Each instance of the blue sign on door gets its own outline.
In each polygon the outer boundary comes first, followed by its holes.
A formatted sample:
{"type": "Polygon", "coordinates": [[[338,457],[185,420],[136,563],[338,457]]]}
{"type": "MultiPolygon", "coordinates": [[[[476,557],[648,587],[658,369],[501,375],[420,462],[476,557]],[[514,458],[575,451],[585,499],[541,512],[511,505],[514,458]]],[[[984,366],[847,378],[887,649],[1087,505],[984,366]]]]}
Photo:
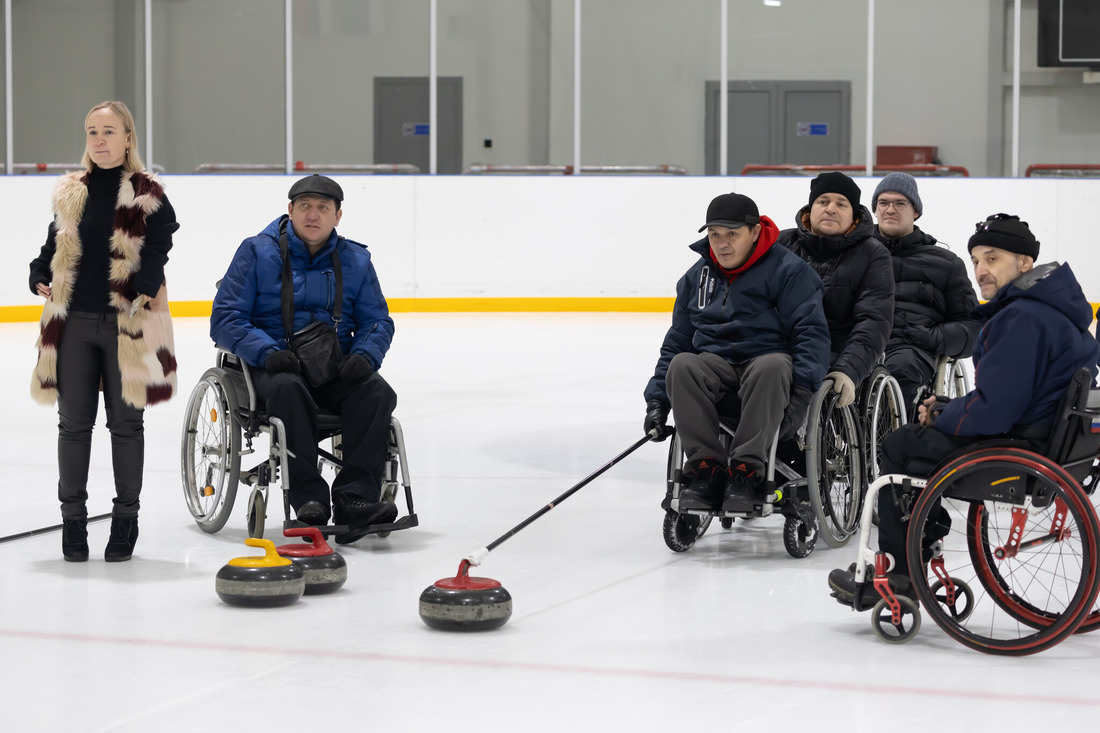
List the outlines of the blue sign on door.
{"type": "Polygon", "coordinates": [[[801,137],[814,136],[828,136],[828,123],[799,122],[797,125],[797,136],[801,137]]]}
{"type": "Polygon", "coordinates": [[[415,136],[426,136],[430,134],[429,128],[429,124],[425,123],[403,123],[403,127],[402,132],[404,137],[415,136]]]}

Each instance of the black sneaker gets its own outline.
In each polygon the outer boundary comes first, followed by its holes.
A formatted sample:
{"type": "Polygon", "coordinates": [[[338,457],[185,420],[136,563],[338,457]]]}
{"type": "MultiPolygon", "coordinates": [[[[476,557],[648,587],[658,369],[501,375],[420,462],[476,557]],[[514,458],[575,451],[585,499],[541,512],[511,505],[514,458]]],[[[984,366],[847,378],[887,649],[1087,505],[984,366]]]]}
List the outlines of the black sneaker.
{"type": "Polygon", "coordinates": [[[295,513],[297,520],[308,525],[319,526],[327,525],[330,517],[330,513],[328,507],[315,500],[310,500],[301,506],[295,513]]]}
{"type": "MultiPolygon", "coordinates": [[[[851,606],[855,605],[857,586],[855,578],[855,564],[851,564],[847,570],[835,569],[828,575],[828,584],[834,595],[840,603],[851,606]]],[[[868,567],[863,586],[859,591],[860,607],[866,609],[873,607],[882,598],[873,585],[874,575],[873,569],[868,567]]],[[[900,573],[887,573],[888,582],[895,595],[904,595],[916,601],[916,595],[908,576],[900,573]]]]}
{"type": "Polygon", "coordinates": [[[723,497],[722,510],[726,512],[741,512],[754,510],[754,504],[760,502],[763,497],[761,491],[763,480],[761,469],[752,464],[741,462],[730,468],[730,481],[723,497]]]}
{"type": "Polygon", "coordinates": [[[131,517],[113,517],[109,540],[105,550],[105,562],[118,562],[127,561],[131,559],[138,535],[138,520],[136,515],[131,517]]]}
{"type": "Polygon", "coordinates": [[[87,541],[87,519],[63,519],[62,538],[62,548],[64,560],[70,562],[86,562],[89,558],[89,547],[87,541]]]}
{"type": "Polygon", "coordinates": [[[336,535],[335,539],[338,544],[347,544],[357,541],[369,533],[372,525],[389,524],[397,518],[398,512],[396,505],[392,502],[386,501],[370,502],[358,496],[344,492],[334,495],[334,503],[336,524],[349,526],[347,532],[336,535]]]}
{"type": "Polygon", "coordinates": [[[726,465],[712,458],[703,458],[691,462],[684,467],[683,474],[688,483],[679,493],[679,506],[681,510],[711,510],[715,509],[727,487],[729,480],[729,471],[726,465]]]}

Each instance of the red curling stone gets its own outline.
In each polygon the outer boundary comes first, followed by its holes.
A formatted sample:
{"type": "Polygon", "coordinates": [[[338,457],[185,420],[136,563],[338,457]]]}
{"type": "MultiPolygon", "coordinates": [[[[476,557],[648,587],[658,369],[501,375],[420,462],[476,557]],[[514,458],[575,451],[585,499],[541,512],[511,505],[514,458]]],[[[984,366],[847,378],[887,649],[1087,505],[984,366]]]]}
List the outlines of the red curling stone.
{"type": "Polygon", "coordinates": [[[302,537],[308,541],[300,544],[287,544],[276,548],[279,555],[288,559],[303,572],[305,583],[304,595],[317,595],[333,593],[343,586],[347,578],[347,562],[327,544],[321,531],[315,527],[292,527],[284,530],[284,535],[288,537],[302,537]]]}
{"type": "Polygon", "coordinates": [[[419,601],[420,617],[429,628],[447,631],[479,631],[492,630],[503,626],[510,618],[512,611],[512,598],[500,582],[493,579],[469,576],[470,562],[463,560],[455,577],[441,579],[423,591],[419,601]]]}

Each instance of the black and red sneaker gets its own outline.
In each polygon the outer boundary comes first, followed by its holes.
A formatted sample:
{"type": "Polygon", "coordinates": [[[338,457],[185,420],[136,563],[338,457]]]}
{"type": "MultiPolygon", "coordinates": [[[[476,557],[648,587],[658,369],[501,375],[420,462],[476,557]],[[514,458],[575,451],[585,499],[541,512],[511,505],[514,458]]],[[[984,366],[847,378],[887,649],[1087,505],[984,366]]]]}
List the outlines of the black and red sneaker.
{"type": "Polygon", "coordinates": [[[722,510],[728,512],[740,512],[753,511],[754,504],[759,502],[762,498],[761,491],[764,481],[762,469],[754,464],[741,461],[735,463],[730,469],[731,479],[723,497],[722,510]]]}
{"type": "Polygon", "coordinates": [[[683,473],[686,483],[679,496],[679,506],[681,510],[713,510],[719,504],[729,482],[730,475],[729,470],[725,463],[713,458],[703,458],[692,461],[685,466],[683,473]]]}

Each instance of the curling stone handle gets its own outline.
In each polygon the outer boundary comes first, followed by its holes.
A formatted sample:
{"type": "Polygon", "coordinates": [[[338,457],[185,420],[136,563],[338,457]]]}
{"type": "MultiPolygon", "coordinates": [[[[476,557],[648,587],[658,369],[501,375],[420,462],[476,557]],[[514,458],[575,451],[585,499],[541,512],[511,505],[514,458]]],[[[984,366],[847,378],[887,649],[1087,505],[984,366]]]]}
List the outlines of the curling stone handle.
{"type": "Polygon", "coordinates": [[[245,544],[248,546],[262,548],[265,550],[265,555],[264,560],[268,562],[272,562],[276,564],[282,564],[282,558],[278,554],[274,543],[270,540],[259,538],[254,538],[250,537],[245,539],[245,544]]]}
{"type": "Polygon", "coordinates": [[[288,537],[303,537],[307,538],[309,542],[315,546],[319,546],[324,540],[322,532],[317,527],[311,526],[305,527],[292,527],[284,529],[283,534],[288,537]]]}
{"type": "Polygon", "coordinates": [[[483,563],[489,552],[487,548],[483,547],[468,554],[464,559],[470,566],[478,566],[483,563]]]}

